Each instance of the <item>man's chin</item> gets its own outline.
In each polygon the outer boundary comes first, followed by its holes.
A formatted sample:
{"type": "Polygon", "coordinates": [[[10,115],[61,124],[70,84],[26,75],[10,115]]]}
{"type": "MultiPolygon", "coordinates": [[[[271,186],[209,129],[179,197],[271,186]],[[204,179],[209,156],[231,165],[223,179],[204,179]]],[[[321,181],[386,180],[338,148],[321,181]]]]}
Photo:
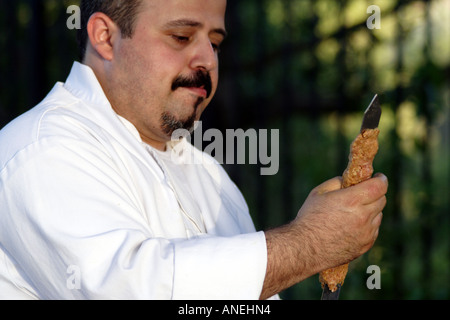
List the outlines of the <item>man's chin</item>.
{"type": "Polygon", "coordinates": [[[164,112],[161,117],[161,123],[162,121],[161,127],[164,133],[169,137],[171,137],[175,131],[182,129],[184,131],[190,134],[194,131],[195,127],[196,114],[195,113],[188,118],[184,120],[177,119],[177,118],[168,112],[164,112]]]}

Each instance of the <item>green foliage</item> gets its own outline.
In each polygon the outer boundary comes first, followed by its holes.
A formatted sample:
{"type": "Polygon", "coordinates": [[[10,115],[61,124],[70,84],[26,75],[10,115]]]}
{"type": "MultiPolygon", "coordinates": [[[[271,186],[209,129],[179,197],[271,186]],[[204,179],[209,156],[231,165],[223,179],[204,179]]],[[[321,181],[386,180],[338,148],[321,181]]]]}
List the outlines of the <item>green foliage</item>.
{"type": "MultiPolygon", "coordinates": [[[[449,183],[450,171],[450,0],[418,1],[357,0],[347,1],[319,0],[229,0],[228,5],[227,28],[230,35],[224,44],[221,55],[221,88],[205,114],[204,128],[272,128],[280,130],[280,170],[275,176],[260,176],[256,165],[226,166],[246,197],[257,227],[261,229],[277,226],[293,219],[311,189],[325,180],[341,174],[346,165],[349,146],[358,131],[363,111],[375,93],[380,95],[383,111],[381,122],[380,149],[375,161],[375,170],[386,173],[390,181],[388,203],[378,241],[368,253],[351,263],[349,273],[341,294],[341,299],[450,299],[449,183]],[[366,288],[367,267],[374,264],[381,268],[381,290],[370,290],[366,288]],[[367,7],[373,3],[381,8],[381,29],[367,29],[367,7]]],[[[2,51],[0,62],[0,127],[41,100],[55,82],[65,80],[72,63],[78,57],[74,31],[66,28],[66,7],[79,1],[41,1],[18,0],[2,2],[0,13],[0,44],[2,51]]],[[[319,299],[321,292],[317,277],[313,277],[281,293],[287,299],[319,299]]]]}
{"type": "MultiPolygon", "coordinates": [[[[341,299],[448,299],[450,288],[449,223],[450,140],[450,91],[449,86],[450,48],[449,1],[374,1],[381,9],[381,29],[369,30],[366,25],[368,3],[364,1],[239,1],[230,13],[239,13],[231,19],[229,45],[234,52],[224,51],[225,67],[222,72],[226,78],[234,77],[246,85],[236,87],[238,104],[239,115],[224,126],[280,128],[280,170],[276,176],[262,178],[252,166],[243,166],[232,171],[247,199],[258,228],[273,227],[293,219],[311,189],[326,179],[341,174],[346,165],[349,146],[359,129],[362,114],[374,93],[380,93],[383,111],[381,123],[380,150],[375,161],[375,170],[387,174],[390,180],[390,188],[380,236],[374,248],[362,257],[353,262],[341,295],[341,299]],[[366,268],[373,263],[381,268],[382,290],[369,290],[366,286],[366,268]],[[236,55],[233,59],[236,68],[228,68],[226,54],[236,55]]],[[[320,290],[317,278],[312,277],[281,294],[288,299],[319,299],[320,290]]]]}

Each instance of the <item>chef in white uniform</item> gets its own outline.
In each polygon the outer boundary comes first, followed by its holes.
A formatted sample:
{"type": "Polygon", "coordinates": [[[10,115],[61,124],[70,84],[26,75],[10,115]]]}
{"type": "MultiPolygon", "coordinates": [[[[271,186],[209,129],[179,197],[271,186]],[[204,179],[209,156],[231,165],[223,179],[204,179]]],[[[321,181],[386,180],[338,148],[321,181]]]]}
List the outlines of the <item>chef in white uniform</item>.
{"type": "MultiPolygon", "coordinates": [[[[66,82],[57,84],[40,104],[13,121],[0,131],[0,299],[248,299],[269,298],[289,286],[327,267],[354,258],[357,254],[318,260],[310,249],[322,244],[318,227],[298,229],[303,219],[297,219],[294,224],[269,232],[256,231],[241,193],[219,164],[184,140],[172,141],[172,134],[178,129],[189,130],[212,99],[218,85],[218,49],[226,34],[224,22],[226,0],[105,0],[101,1],[82,1],[81,63],[75,62],[66,82]]],[[[348,190],[326,198],[326,207],[317,192],[301,214],[311,220],[310,207],[320,207],[332,217],[340,213],[342,198],[355,199],[354,195],[348,190]]],[[[322,189],[340,189],[336,179],[322,189]]],[[[349,230],[352,224],[347,220],[338,218],[349,230]]],[[[329,252],[352,252],[344,247],[329,252]]],[[[374,191],[373,199],[385,195],[374,191]]],[[[372,214],[378,213],[384,205],[379,205],[372,214]]]]}

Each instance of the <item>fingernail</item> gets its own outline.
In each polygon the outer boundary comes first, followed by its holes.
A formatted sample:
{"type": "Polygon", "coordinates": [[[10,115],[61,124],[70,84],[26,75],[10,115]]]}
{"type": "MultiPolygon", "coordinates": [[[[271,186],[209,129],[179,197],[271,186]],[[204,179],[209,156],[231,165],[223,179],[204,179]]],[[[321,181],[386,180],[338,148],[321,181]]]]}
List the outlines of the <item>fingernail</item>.
{"type": "Polygon", "coordinates": [[[381,173],[377,173],[375,176],[375,177],[380,178],[382,179],[384,183],[387,183],[388,181],[387,177],[383,174],[381,173]]]}

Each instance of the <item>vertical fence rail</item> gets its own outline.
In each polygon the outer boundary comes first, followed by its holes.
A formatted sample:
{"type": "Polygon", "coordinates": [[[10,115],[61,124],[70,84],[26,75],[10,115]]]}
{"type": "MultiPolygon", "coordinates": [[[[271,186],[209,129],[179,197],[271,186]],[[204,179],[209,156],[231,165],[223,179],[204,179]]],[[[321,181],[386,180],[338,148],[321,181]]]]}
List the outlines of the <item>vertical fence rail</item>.
{"type": "Polygon", "coordinates": [[[14,95],[12,90],[8,90],[10,85],[18,90],[20,85],[17,71],[19,66],[18,59],[19,54],[15,39],[18,34],[18,25],[16,17],[17,5],[17,1],[13,1],[1,0],[1,4],[2,10],[1,14],[2,20],[0,26],[2,29],[2,33],[1,46],[2,52],[0,64],[2,69],[0,73],[0,127],[1,127],[17,115],[18,101],[14,95]]]}

